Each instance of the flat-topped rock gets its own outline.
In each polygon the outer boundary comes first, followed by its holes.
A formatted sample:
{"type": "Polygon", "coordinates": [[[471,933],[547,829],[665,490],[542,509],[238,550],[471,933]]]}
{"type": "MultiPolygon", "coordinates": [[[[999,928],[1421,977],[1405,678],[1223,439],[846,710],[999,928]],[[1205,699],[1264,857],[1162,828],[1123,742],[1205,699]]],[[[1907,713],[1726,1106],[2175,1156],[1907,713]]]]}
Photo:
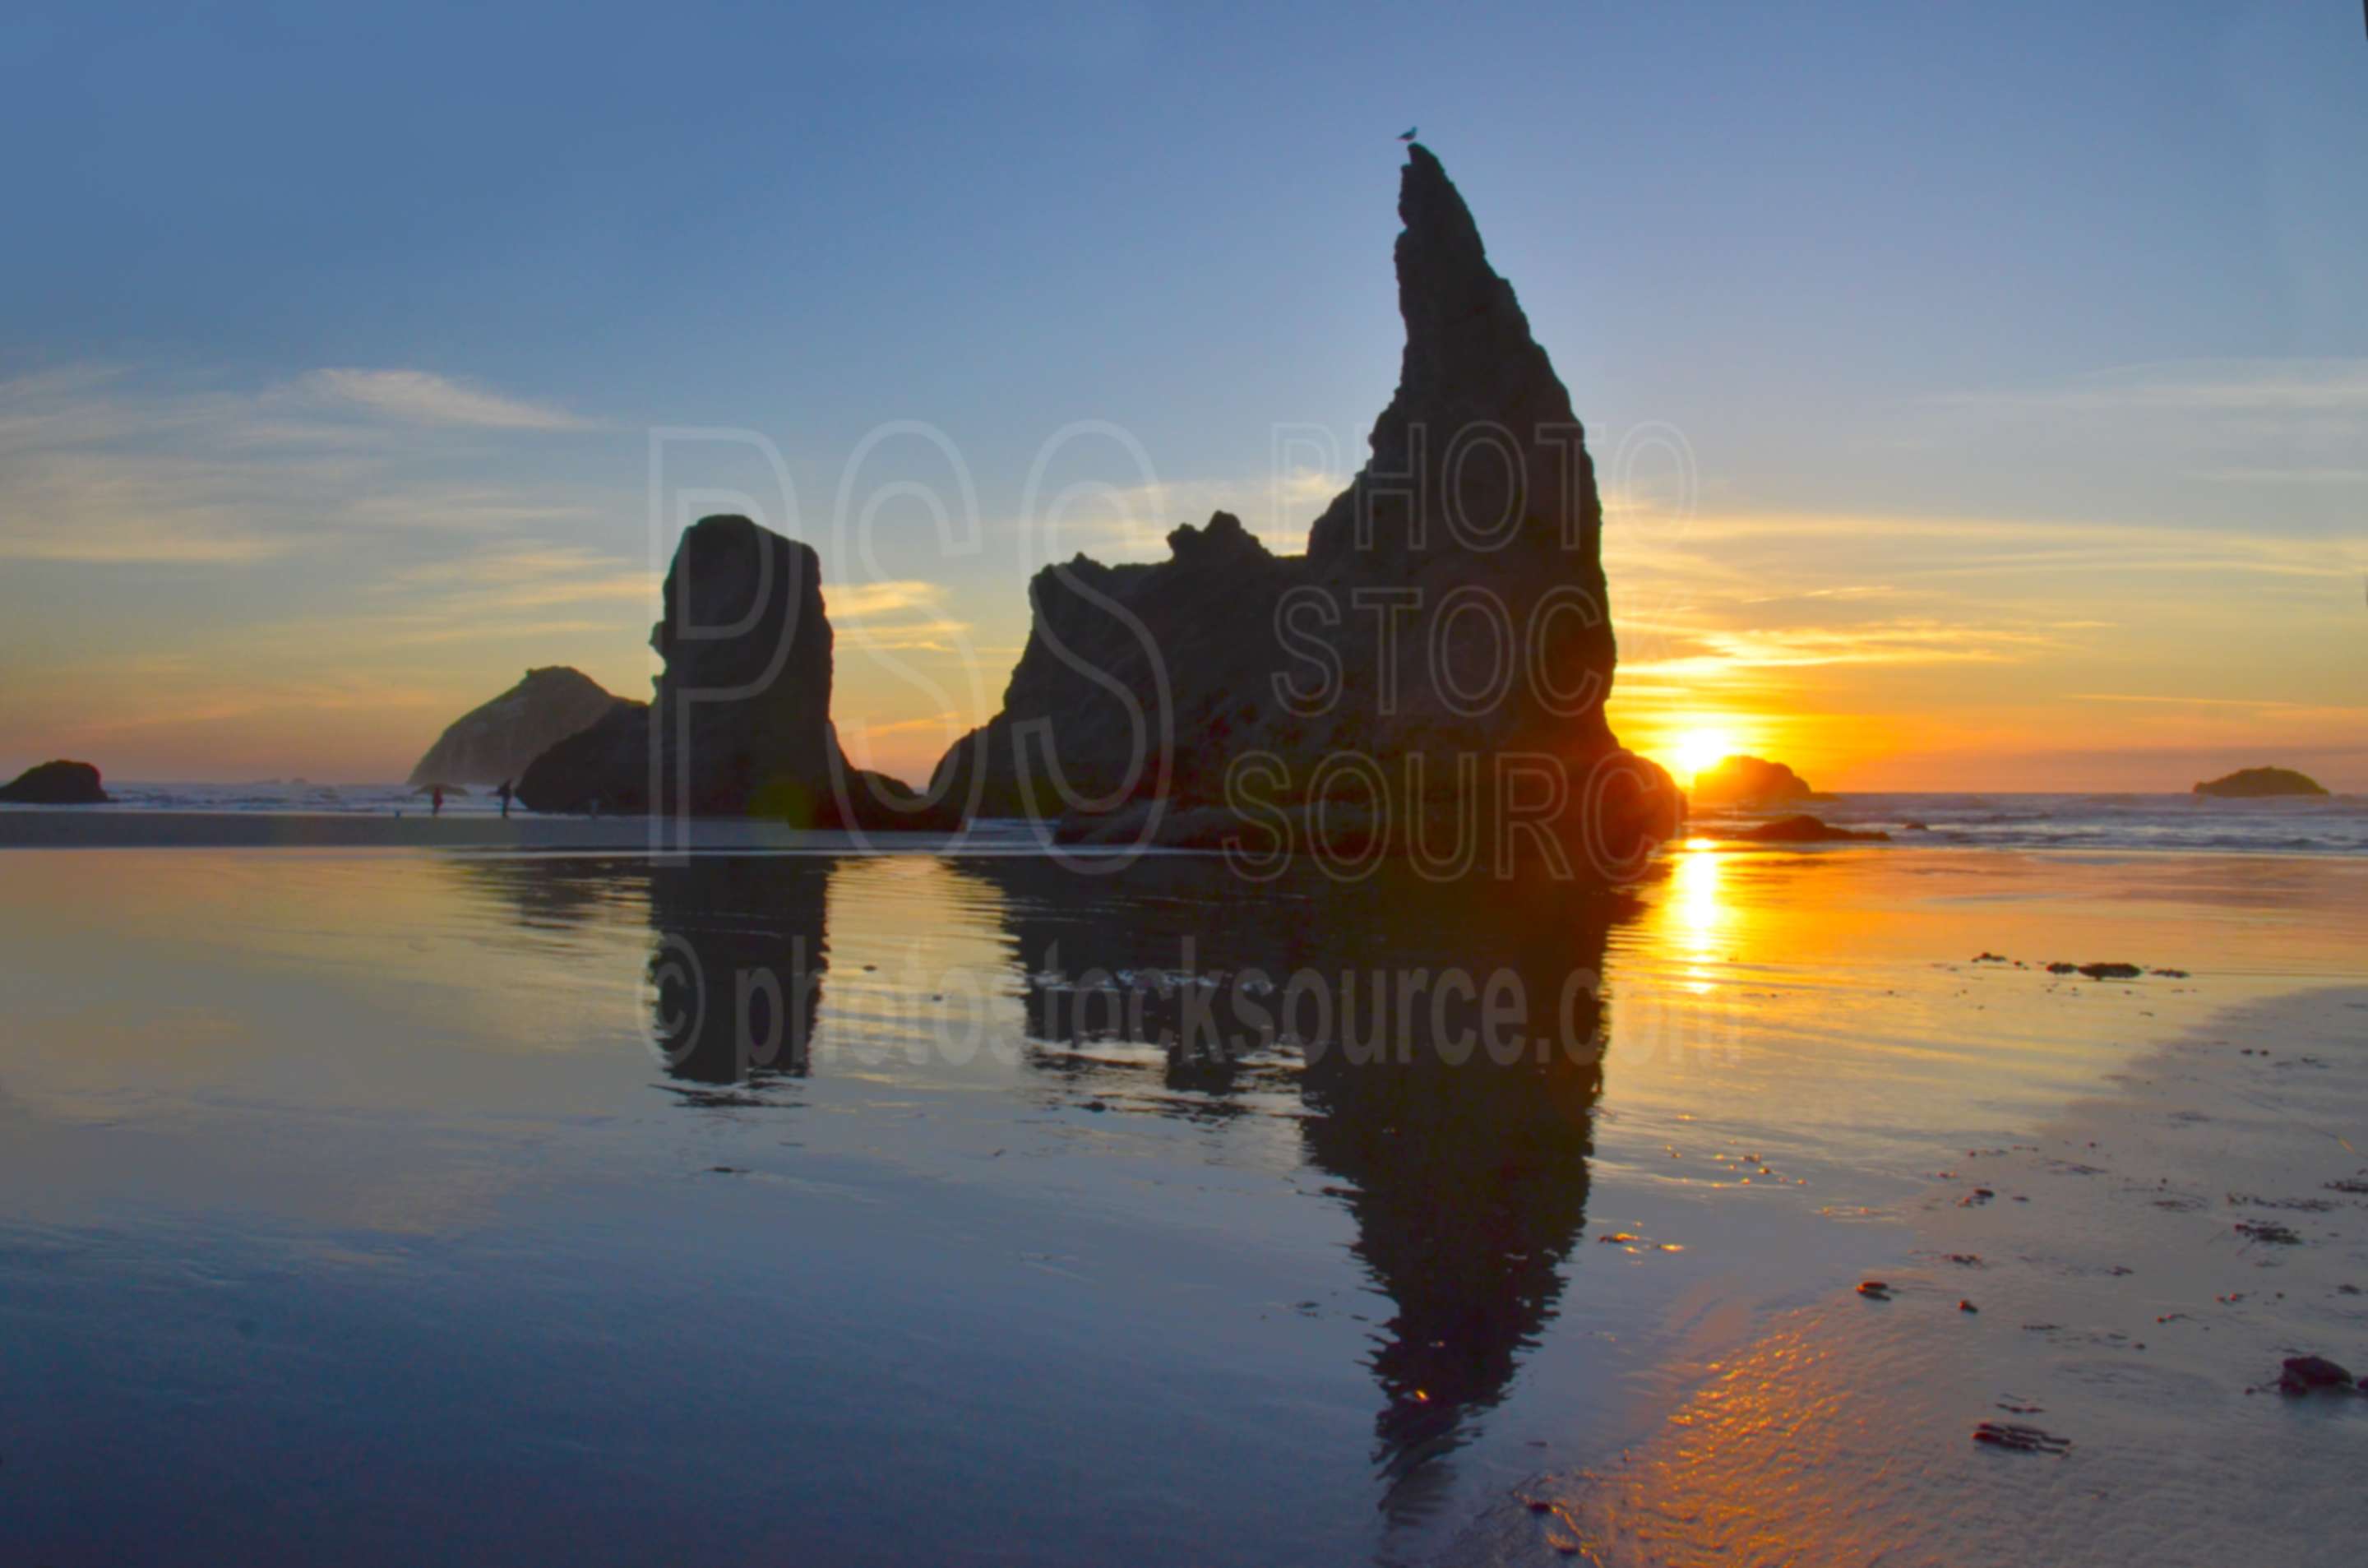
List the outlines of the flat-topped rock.
{"type": "Polygon", "coordinates": [[[2303,797],[2327,796],[2329,792],[2312,778],[2297,771],[2275,767],[2262,767],[2237,770],[2213,780],[2199,782],[2192,787],[2192,794],[2214,798],[2239,799],[2296,796],[2303,797]]]}
{"type": "Polygon", "coordinates": [[[0,802],[43,805],[72,805],[107,803],[110,799],[102,787],[100,771],[92,764],[59,758],[29,768],[0,790],[0,802]]]}
{"type": "Polygon", "coordinates": [[[1814,791],[1789,766],[1747,755],[1731,756],[1696,775],[1687,795],[1691,805],[1698,807],[1763,807],[1809,799],[1814,791]]]}
{"type": "Polygon", "coordinates": [[[960,824],[957,813],[932,806],[897,781],[851,767],[841,751],[830,717],[834,636],[824,608],[820,562],[813,550],[734,514],[703,517],[683,533],[665,583],[663,617],[652,629],[651,644],[665,662],[651,704],[616,702],[590,726],[554,744],[522,770],[518,799],[533,811],[640,814],[655,810],[698,816],[757,816],[800,827],[941,831],[960,824]]]}

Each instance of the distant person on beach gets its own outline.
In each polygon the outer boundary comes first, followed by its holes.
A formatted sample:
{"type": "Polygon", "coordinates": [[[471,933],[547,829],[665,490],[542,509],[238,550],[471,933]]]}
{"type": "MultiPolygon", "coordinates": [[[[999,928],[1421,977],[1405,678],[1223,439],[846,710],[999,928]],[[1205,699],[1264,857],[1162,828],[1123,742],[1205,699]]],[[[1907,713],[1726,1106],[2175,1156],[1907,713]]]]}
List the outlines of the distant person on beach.
{"type": "Polygon", "coordinates": [[[441,785],[431,788],[431,815],[439,816],[444,801],[444,793],[441,785]]]}
{"type": "Polygon", "coordinates": [[[511,781],[506,780],[497,788],[496,794],[500,803],[500,814],[505,819],[509,815],[510,806],[514,792],[511,781]]]}

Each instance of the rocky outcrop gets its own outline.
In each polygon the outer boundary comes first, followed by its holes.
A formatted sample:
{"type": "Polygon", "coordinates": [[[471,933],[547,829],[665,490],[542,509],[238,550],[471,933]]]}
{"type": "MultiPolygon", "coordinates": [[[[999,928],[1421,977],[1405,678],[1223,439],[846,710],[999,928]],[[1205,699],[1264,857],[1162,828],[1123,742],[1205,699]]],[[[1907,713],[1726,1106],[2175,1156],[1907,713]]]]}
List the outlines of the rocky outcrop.
{"type": "Polygon", "coordinates": [[[894,779],[853,769],[841,752],[830,717],[834,639],[822,602],[820,563],[814,551],[736,515],[705,517],[684,532],[665,581],[663,618],[654,626],[650,642],[665,662],[652,704],[615,705],[591,727],[553,745],[527,767],[518,783],[518,800],[535,811],[760,815],[804,827],[943,829],[959,824],[953,814],[929,807],[894,779]]]}
{"type": "Polygon", "coordinates": [[[1730,807],[1759,808],[1809,799],[1814,791],[1789,766],[1745,755],[1732,756],[1696,775],[1687,797],[1693,807],[1730,807]]]}
{"type": "Polygon", "coordinates": [[[2195,783],[2192,791],[2194,795],[2227,799],[2327,796],[2329,792],[2315,780],[2297,771],[2272,767],[2240,769],[2215,779],[2195,783]]]}
{"type": "Polygon", "coordinates": [[[557,743],[586,729],[606,716],[620,700],[572,666],[530,667],[518,684],[455,721],[420,759],[407,781],[414,786],[475,784],[495,785],[517,779],[533,759],[557,743]]]}
{"type": "Polygon", "coordinates": [[[1602,517],[1594,474],[1569,398],[1507,282],[1493,270],[1469,210],[1433,154],[1417,144],[1402,175],[1396,265],[1406,337],[1398,391],[1373,427],[1369,464],[1313,525],[1305,555],[1275,556],[1227,513],[1171,534],[1167,562],[1110,567],[1083,557],[1040,571],[1030,586],[1031,634],[996,718],[949,750],[932,782],[938,794],[979,814],[1060,814],[1066,839],[1105,836],[1130,822],[1135,841],[1198,842],[1209,835],[1211,809],[1244,815],[1243,790],[1254,785],[1262,816],[1286,832],[1316,830],[1328,799],[1391,847],[1450,816],[1496,826],[1518,815],[1603,846],[1628,846],[1674,831],[1683,805],[1665,771],[1619,749],[1603,716],[1616,659],[1600,554],[1602,517]]]}
{"type": "Polygon", "coordinates": [[[102,787],[100,771],[89,763],[60,759],[34,766],[0,790],[0,802],[41,805],[68,805],[107,803],[110,799],[102,787]]]}
{"type": "Polygon", "coordinates": [[[1273,556],[1232,514],[1218,512],[1201,528],[1186,523],[1170,533],[1167,562],[1105,565],[1083,555],[1039,572],[1030,585],[1032,629],[995,720],[955,744],[935,771],[933,791],[981,816],[1058,816],[1080,800],[1110,810],[1131,798],[1171,793],[1187,800],[1221,799],[1228,743],[1251,744],[1266,735],[1280,710],[1269,677],[1284,664],[1275,614],[1285,592],[1306,581],[1304,560],[1273,556]]]}
{"type": "Polygon", "coordinates": [[[1773,820],[1749,827],[1734,830],[1723,835],[1730,839],[1747,842],[1770,843],[1888,842],[1891,835],[1878,830],[1855,830],[1828,824],[1814,815],[1797,814],[1773,820]]]}
{"type": "Polygon", "coordinates": [[[649,704],[620,699],[592,725],[553,744],[521,770],[515,787],[518,803],[537,812],[589,814],[645,812],[648,808],[648,767],[649,704]]]}

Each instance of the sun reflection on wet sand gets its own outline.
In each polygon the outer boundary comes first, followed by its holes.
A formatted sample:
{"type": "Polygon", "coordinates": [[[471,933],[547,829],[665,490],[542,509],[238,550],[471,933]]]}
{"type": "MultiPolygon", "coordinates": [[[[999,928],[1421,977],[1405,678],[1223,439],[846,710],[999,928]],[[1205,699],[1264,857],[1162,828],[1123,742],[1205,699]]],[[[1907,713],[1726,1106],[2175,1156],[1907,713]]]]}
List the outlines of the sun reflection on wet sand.
{"type": "Polygon", "coordinates": [[[1670,886],[1668,897],[1674,944],[1685,951],[1691,987],[1698,994],[1708,994],[1714,978],[1711,967],[1718,954],[1718,941],[1727,918],[1720,895],[1723,859],[1719,850],[1701,840],[1691,841],[1670,857],[1670,886]]]}

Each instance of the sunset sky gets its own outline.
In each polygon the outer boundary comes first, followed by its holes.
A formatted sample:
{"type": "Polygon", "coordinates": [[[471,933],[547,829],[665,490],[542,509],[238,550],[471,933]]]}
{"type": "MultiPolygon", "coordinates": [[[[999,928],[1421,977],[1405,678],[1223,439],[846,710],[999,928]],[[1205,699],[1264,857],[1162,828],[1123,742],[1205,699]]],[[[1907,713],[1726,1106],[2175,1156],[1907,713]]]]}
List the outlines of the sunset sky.
{"type": "Polygon", "coordinates": [[[398,779],[449,721],[542,664],[574,664],[619,693],[647,695],[656,581],[680,526],[705,511],[746,510],[821,551],[838,643],[837,722],[856,756],[914,778],[995,705],[1027,631],[1026,576],[1052,558],[1154,559],[1167,528],[1224,506],[1285,549],[1355,469],[1396,377],[1395,133],[1416,123],[1460,186],[1585,418],[1605,486],[1622,738],[1664,758],[1696,731],[1791,762],[1821,789],[2167,789],[2263,762],[2368,790],[2368,45],[2351,0],[2214,6],[1565,4],[1494,11],[1077,6],[1068,14],[641,6],[38,6],[0,22],[15,234],[0,266],[0,777],[54,755],[87,758],[120,780],[398,779]]]}

